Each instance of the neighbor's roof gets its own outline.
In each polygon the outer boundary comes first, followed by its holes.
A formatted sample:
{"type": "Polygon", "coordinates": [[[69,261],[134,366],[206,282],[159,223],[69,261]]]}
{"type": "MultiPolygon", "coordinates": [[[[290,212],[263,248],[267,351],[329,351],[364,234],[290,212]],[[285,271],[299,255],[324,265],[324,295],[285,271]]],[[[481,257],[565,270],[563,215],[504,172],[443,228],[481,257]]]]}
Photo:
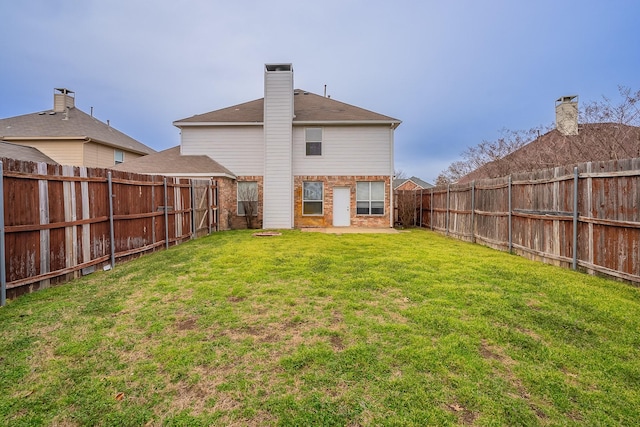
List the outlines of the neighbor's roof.
{"type": "Polygon", "coordinates": [[[234,178],[235,174],[206,155],[180,155],[180,146],[176,146],[159,152],[127,161],[112,168],[111,169],[146,174],[154,174],[176,176],[226,176],[234,178]]]}
{"type": "MultiPolygon", "coordinates": [[[[401,121],[397,119],[325,97],[302,90],[296,89],[294,93],[294,116],[293,123],[320,122],[375,122],[399,125],[401,121]]],[[[179,120],[173,123],[177,126],[210,123],[245,123],[262,124],[264,114],[264,98],[259,99],[179,120]]]]}
{"type": "Polygon", "coordinates": [[[426,189],[434,187],[433,185],[417,177],[413,176],[411,178],[403,179],[396,179],[393,181],[393,185],[394,189],[397,188],[402,185],[408,181],[412,182],[423,189],[426,189]]]}
{"type": "Polygon", "coordinates": [[[24,161],[38,162],[42,162],[50,164],[58,164],[57,162],[44,154],[36,148],[12,143],[4,141],[0,141],[0,158],[7,158],[24,161]]]}
{"type": "Polygon", "coordinates": [[[108,145],[141,154],[148,154],[156,152],[151,148],[76,108],[68,108],[68,119],[65,120],[65,112],[55,113],[49,110],[2,119],[0,119],[0,139],[11,140],[27,140],[31,139],[44,140],[48,138],[63,139],[88,139],[108,145]]]}
{"type": "Polygon", "coordinates": [[[614,123],[592,123],[579,125],[578,135],[563,135],[555,129],[541,136],[501,159],[486,164],[460,179],[458,183],[465,183],[480,179],[501,177],[514,173],[594,161],[605,161],[640,157],[640,127],[614,123]]]}

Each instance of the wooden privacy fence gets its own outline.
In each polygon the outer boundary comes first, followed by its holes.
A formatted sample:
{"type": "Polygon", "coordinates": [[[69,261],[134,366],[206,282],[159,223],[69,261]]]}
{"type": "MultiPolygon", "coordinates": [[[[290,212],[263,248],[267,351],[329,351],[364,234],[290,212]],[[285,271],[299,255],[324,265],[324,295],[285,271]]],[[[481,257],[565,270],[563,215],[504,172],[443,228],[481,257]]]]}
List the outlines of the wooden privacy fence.
{"type": "Polygon", "coordinates": [[[529,258],[585,271],[592,274],[600,273],[640,284],[640,158],[616,161],[583,163],[574,168],[562,167],[473,182],[469,184],[452,185],[416,192],[418,224],[459,239],[480,243],[498,249],[516,253],[529,258]]]}
{"type": "Polygon", "coordinates": [[[0,279],[2,287],[2,304],[4,304],[7,290],[14,295],[32,291],[94,271],[100,265],[110,268],[119,259],[177,244],[212,232],[217,226],[217,186],[214,180],[197,180],[145,175],[94,168],[62,166],[3,159],[0,163],[0,279]]]}

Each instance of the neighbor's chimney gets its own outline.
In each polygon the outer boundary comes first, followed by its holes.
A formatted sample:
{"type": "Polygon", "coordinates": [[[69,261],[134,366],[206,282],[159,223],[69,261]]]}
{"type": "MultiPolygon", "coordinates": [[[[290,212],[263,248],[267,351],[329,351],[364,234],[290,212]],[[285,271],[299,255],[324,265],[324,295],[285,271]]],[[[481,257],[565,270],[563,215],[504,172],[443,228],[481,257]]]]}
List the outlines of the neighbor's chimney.
{"type": "Polygon", "coordinates": [[[561,97],[556,100],[556,127],[559,132],[565,136],[572,135],[578,135],[578,95],[573,95],[571,96],[565,96],[561,97]]]}
{"type": "Polygon", "coordinates": [[[53,112],[66,112],[68,108],[75,108],[75,93],[69,89],[63,88],[54,88],[54,103],[53,112]]]}

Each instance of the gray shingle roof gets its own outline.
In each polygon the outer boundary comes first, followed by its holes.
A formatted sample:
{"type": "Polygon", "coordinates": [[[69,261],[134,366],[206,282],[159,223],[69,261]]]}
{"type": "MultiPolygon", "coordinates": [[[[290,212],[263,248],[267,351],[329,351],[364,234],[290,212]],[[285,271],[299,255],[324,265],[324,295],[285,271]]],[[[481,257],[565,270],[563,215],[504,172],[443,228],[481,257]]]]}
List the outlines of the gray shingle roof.
{"type": "Polygon", "coordinates": [[[233,173],[223,166],[206,155],[181,155],[179,145],[159,152],[127,161],[112,168],[112,169],[117,170],[147,174],[184,175],[186,176],[196,174],[211,176],[218,176],[227,175],[231,177],[236,177],[233,173]]]}
{"type": "Polygon", "coordinates": [[[0,119],[0,139],[10,140],[14,138],[36,138],[40,139],[53,138],[88,138],[98,142],[141,154],[148,154],[156,152],[151,148],[76,108],[69,108],[68,119],[65,121],[65,113],[53,113],[51,110],[0,119]]]}
{"type": "Polygon", "coordinates": [[[44,154],[37,149],[32,147],[15,144],[8,142],[0,141],[0,158],[7,158],[24,161],[38,162],[42,162],[50,164],[58,164],[54,160],[44,154]]]}
{"type": "MultiPolygon", "coordinates": [[[[300,122],[341,122],[345,121],[364,122],[400,123],[400,120],[332,99],[314,94],[297,88],[294,97],[294,116],[293,123],[300,122]]],[[[191,123],[262,123],[264,112],[264,98],[263,98],[179,120],[173,123],[178,127],[183,124],[187,125],[191,123]]]]}
{"type": "Polygon", "coordinates": [[[466,183],[475,180],[505,176],[515,173],[593,161],[606,161],[616,159],[624,159],[640,157],[640,127],[614,123],[588,123],[579,125],[579,135],[563,135],[556,129],[552,130],[541,136],[501,159],[493,161],[482,166],[461,178],[458,183],[466,183]]]}

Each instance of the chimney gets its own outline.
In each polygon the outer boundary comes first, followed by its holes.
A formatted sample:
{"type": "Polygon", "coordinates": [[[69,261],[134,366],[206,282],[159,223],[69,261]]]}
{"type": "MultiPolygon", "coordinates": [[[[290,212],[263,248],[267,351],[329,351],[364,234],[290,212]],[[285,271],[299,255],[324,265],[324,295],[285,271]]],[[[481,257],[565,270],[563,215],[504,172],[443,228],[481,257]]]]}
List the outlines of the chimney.
{"type": "Polygon", "coordinates": [[[54,88],[54,104],[53,111],[58,113],[67,112],[69,108],[75,108],[75,93],[69,89],[63,88],[54,88]]]}
{"type": "Polygon", "coordinates": [[[578,95],[573,95],[571,96],[562,96],[556,100],[556,129],[562,134],[566,136],[571,135],[578,135],[578,95]]]}
{"type": "Polygon", "coordinates": [[[293,228],[293,183],[292,160],[292,124],[294,114],[293,69],[290,63],[265,64],[264,111],[264,154],[265,162],[263,198],[263,228],[293,228]]]}

